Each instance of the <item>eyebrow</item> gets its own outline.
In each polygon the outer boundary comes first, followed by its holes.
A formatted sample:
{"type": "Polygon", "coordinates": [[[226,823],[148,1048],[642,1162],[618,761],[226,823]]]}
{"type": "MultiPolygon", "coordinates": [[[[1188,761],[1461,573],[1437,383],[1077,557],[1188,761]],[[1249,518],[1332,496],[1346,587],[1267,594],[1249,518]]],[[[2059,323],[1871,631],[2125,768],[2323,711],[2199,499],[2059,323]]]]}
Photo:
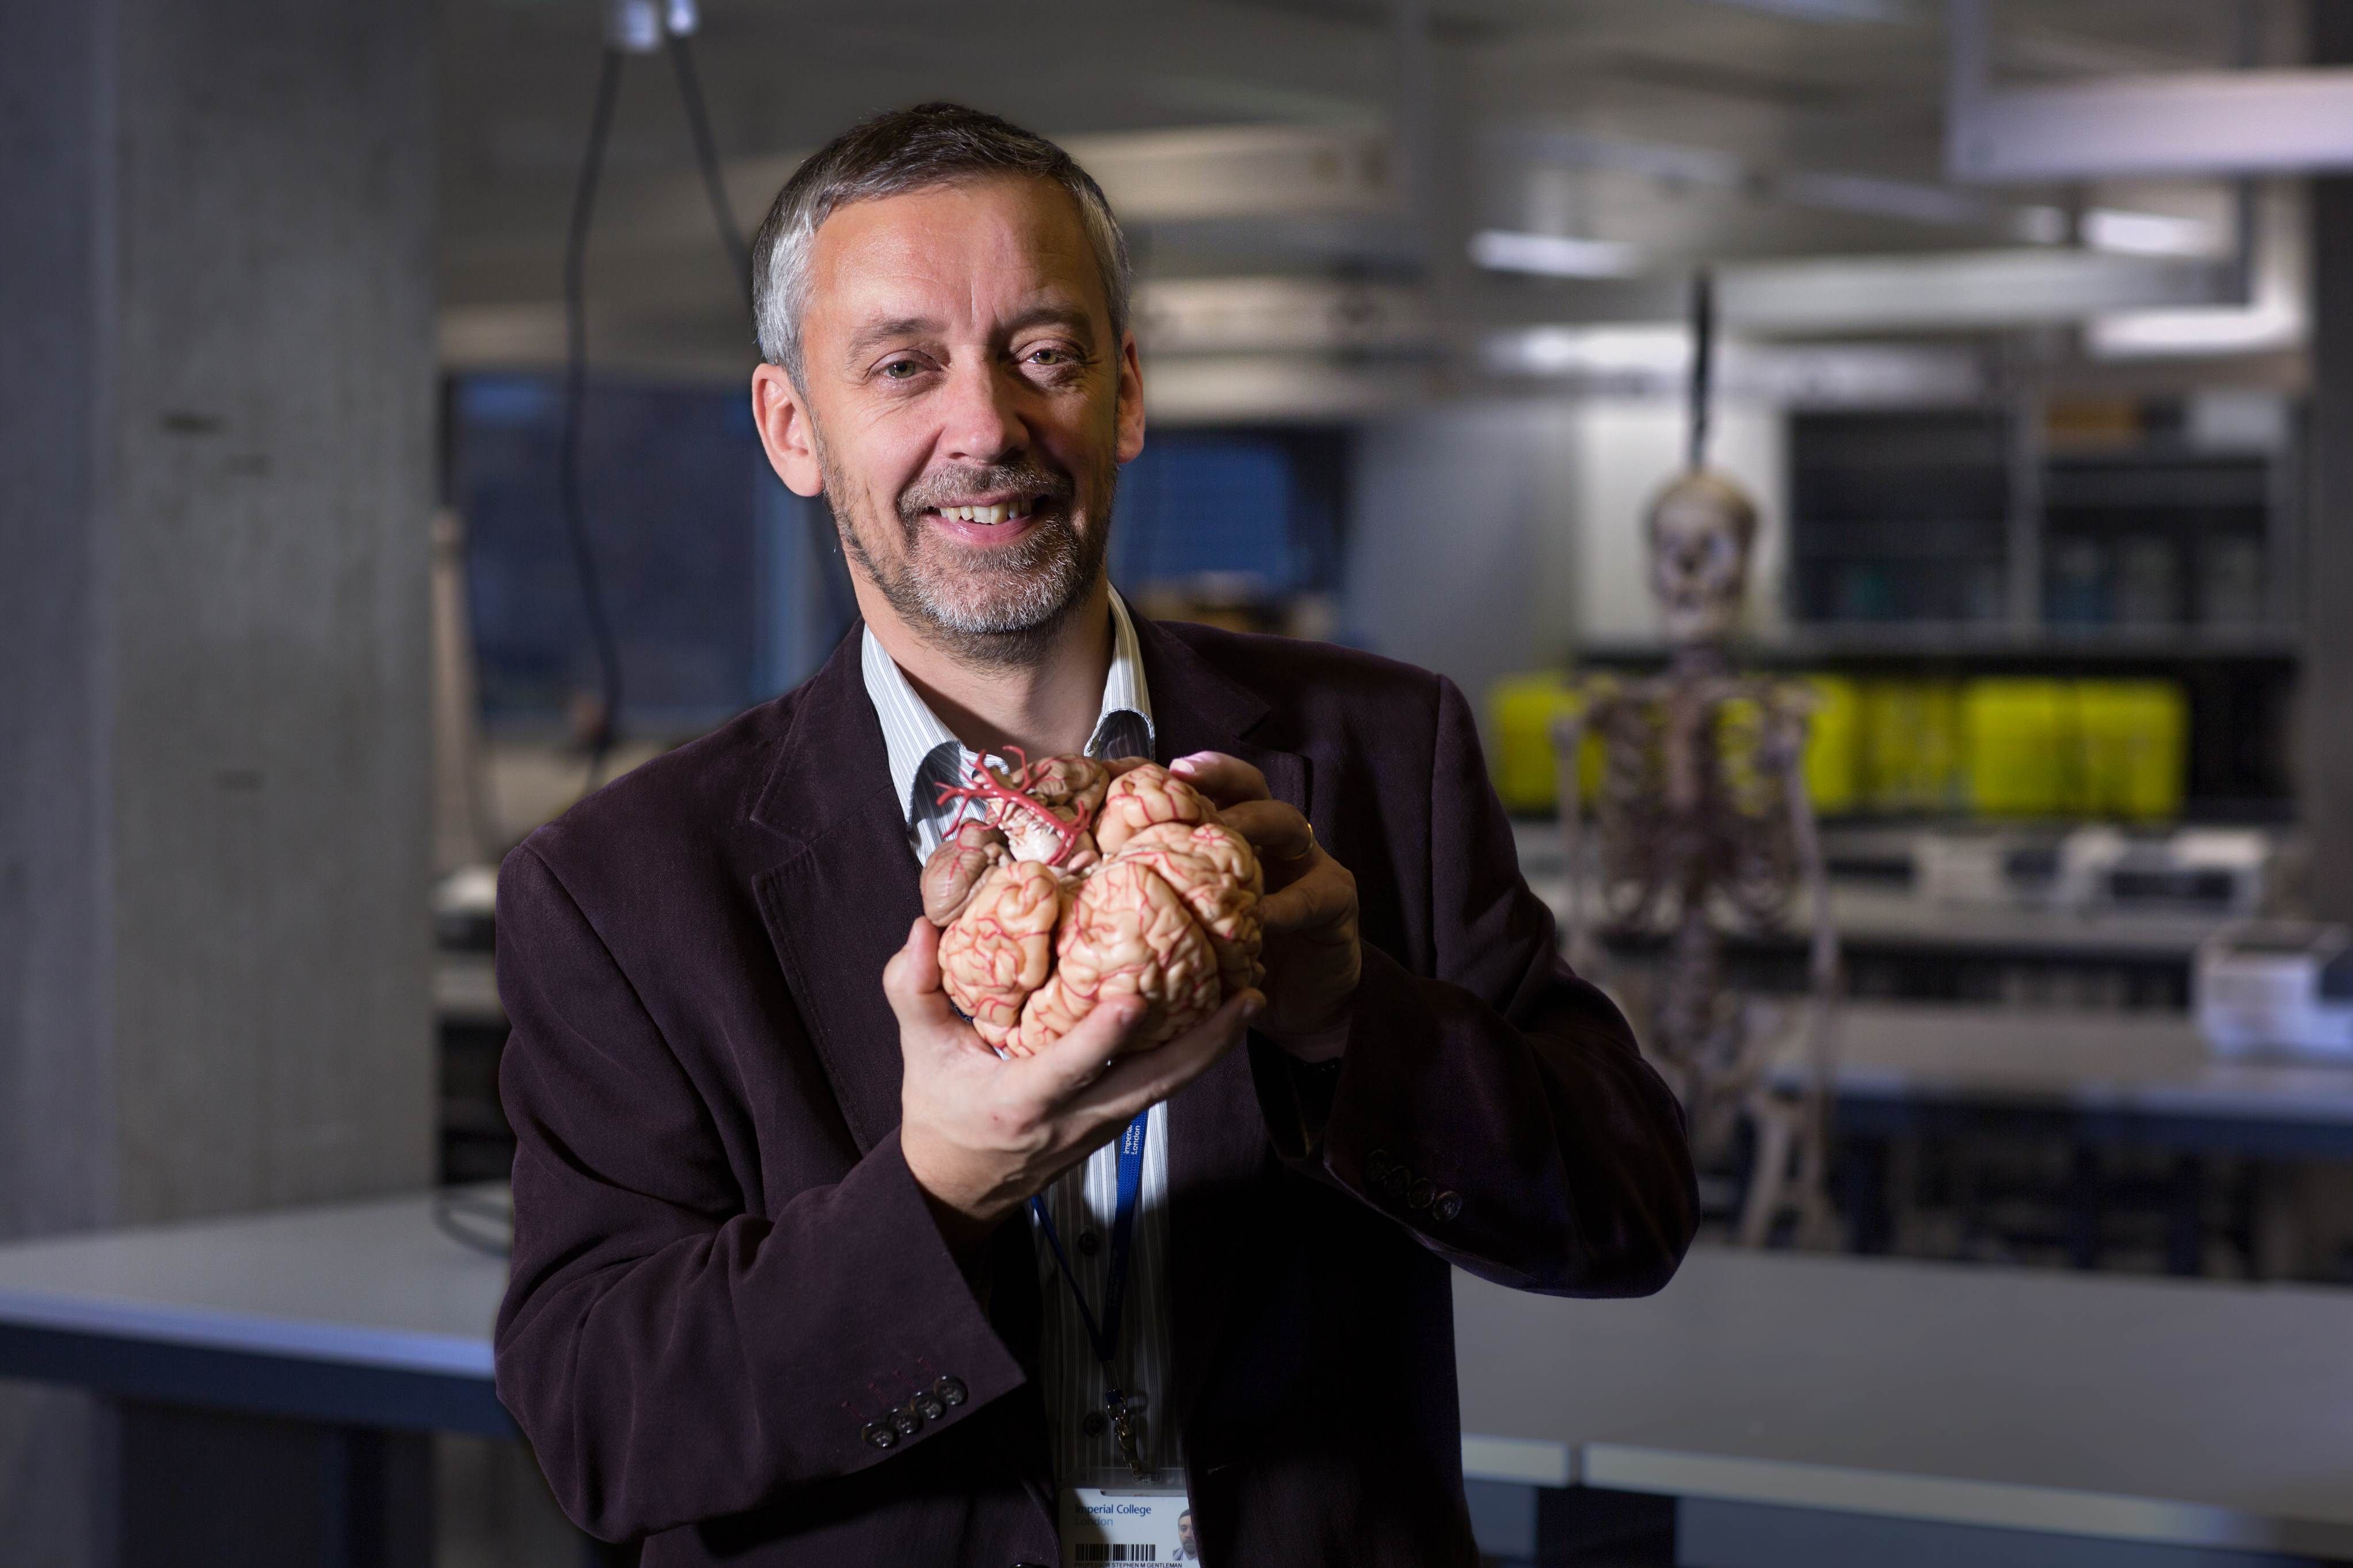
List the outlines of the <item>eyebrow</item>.
{"type": "Polygon", "coordinates": [[[927,317],[902,317],[870,324],[852,335],[845,350],[849,358],[856,359],[883,343],[899,339],[935,334],[942,330],[941,322],[927,317]]]}
{"type": "Polygon", "coordinates": [[[1060,325],[1082,331],[1092,341],[1094,323],[1091,313],[1081,306],[1066,303],[1040,302],[1019,312],[1006,324],[1008,333],[1040,325],[1060,325]]]}
{"type": "MultiPolygon", "coordinates": [[[[944,330],[942,323],[931,317],[910,316],[872,322],[853,334],[846,346],[845,356],[855,362],[883,344],[905,339],[936,335],[944,330]]],[[[1092,347],[1093,321],[1090,312],[1077,304],[1041,301],[1018,312],[1004,325],[1008,336],[1039,325],[1060,325],[1085,334],[1092,347]]]]}

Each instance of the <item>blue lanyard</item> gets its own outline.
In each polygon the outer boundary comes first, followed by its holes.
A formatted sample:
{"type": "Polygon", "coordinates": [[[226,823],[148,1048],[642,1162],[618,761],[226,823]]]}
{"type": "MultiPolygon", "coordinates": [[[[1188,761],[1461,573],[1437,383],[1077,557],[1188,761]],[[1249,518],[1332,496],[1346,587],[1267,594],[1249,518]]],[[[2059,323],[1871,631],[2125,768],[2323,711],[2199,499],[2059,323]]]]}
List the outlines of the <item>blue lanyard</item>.
{"type": "Polygon", "coordinates": [[[1148,1110],[1138,1112],[1123,1133],[1119,1148],[1117,1194],[1103,1317],[1098,1321],[1077,1280],[1040,1194],[1030,1201],[1033,1213],[1084,1321],[1091,1345],[1104,1374],[1103,1410],[1123,1458],[1140,1479],[1150,1475],[1140,1453],[1136,1415],[1122,1388],[1114,1364],[1127,1280],[1134,1217],[1139,1198],[1148,1110]]]}
{"type": "Polygon", "coordinates": [[[1118,1154],[1116,1201],[1103,1316],[1099,1320],[1089,1304],[1071,1266],[1041,1194],[1031,1198],[1031,1209],[1085,1323],[1093,1354],[1103,1366],[1107,1381],[1117,1384],[1113,1365],[1124,1310],[1135,1215],[1140,1194],[1148,1110],[1138,1112],[1123,1133],[1118,1154]]]}

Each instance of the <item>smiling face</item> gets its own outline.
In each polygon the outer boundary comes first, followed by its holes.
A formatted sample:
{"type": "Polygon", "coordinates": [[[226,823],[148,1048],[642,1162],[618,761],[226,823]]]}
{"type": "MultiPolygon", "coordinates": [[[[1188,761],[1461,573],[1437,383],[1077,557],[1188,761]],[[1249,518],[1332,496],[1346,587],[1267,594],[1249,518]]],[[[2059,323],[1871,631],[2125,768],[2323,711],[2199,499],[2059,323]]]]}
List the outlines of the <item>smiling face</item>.
{"type": "Polygon", "coordinates": [[[1050,181],[1013,175],[978,179],[848,205],[828,216],[814,236],[803,331],[803,386],[770,364],[754,373],[754,407],[773,463],[796,492],[828,497],[871,619],[884,608],[916,634],[964,658],[1001,664],[1033,661],[1102,579],[1117,468],[1143,447],[1140,376],[1133,339],[1113,340],[1102,279],[1074,202],[1050,181]]]}

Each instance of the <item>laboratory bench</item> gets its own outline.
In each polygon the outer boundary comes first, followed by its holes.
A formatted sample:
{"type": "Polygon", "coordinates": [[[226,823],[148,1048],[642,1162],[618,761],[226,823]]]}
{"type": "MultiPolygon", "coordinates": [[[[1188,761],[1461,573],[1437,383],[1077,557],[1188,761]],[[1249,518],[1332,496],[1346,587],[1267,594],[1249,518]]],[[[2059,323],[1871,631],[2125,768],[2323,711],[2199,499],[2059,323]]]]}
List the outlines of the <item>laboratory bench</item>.
{"type": "MultiPolygon", "coordinates": [[[[1519,1294],[1458,1274],[1455,1306],[1465,1468],[1483,1550],[1504,1561],[1535,1562],[1582,1520],[1654,1507],[1685,1568],[1841,1568],[1884,1563],[2275,1568],[2353,1557],[2353,1292],[1697,1248],[1662,1294],[1643,1300],[1582,1301],[1519,1294]]],[[[0,1246],[0,1374],[81,1385],[124,1401],[311,1424],[357,1447],[413,1444],[426,1432],[512,1433],[491,1389],[491,1330],[506,1268],[494,1254],[496,1189],[456,1194],[482,1213],[459,1218],[449,1195],[432,1194],[0,1246]]]]}
{"type": "MultiPolygon", "coordinates": [[[[2042,1147],[2063,1151],[2064,1166],[2046,1194],[2051,1246],[2079,1269],[2108,1262],[2114,1221],[2138,1209],[2160,1225],[2163,1267],[2179,1275],[2206,1271],[2209,1237],[2220,1232],[2238,1253],[2241,1271],[2262,1277],[2332,1266],[2299,1215],[2298,1181],[2307,1162],[2353,1162],[2353,1066],[2218,1057],[2185,1015],[1852,1002],[1837,1010],[1831,1077],[1837,1195],[1853,1250],[1888,1250],[1924,1149],[1944,1154],[1947,1181],[1981,1179],[1992,1152],[2042,1147]],[[2134,1182],[2117,1173],[2136,1167],[2150,1173],[2134,1182]]],[[[1800,1084],[1804,1068],[1791,1057],[1775,1069],[1786,1085],[1800,1084]]]]}
{"type": "MultiPolygon", "coordinates": [[[[2087,910],[1934,900],[1884,875],[1831,878],[1830,894],[1847,989],[1851,995],[1891,1000],[2070,1005],[2180,1012],[2190,1005],[2194,961],[2200,946],[2231,921],[2225,915],[2169,909],[2087,910]]],[[[1780,931],[1727,933],[1724,948],[1725,971],[1733,984],[1759,993],[1797,994],[1809,984],[1808,933],[1796,924],[1780,931]]],[[[1521,866],[1532,889],[1566,922],[1567,890],[1557,823],[1525,817],[1514,823],[1521,866]]],[[[1610,960],[1639,968],[1664,952],[1667,932],[1609,937],[1603,946],[1610,960]]]]}

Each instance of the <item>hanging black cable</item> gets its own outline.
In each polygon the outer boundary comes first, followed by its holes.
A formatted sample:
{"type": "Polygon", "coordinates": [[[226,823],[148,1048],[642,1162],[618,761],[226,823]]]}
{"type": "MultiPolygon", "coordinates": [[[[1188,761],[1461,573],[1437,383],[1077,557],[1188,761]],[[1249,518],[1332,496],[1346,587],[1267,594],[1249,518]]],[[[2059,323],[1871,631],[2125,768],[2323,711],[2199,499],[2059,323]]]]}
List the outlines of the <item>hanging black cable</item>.
{"type": "Polygon", "coordinates": [[[601,710],[589,738],[590,755],[587,788],[596,788],[618,735],[623,690],[619,652],[605,601],[586,520],[582,467],[586,370],[585,260],[602,162],[616,108],[623,59],[622,51],[609,47],[604,51],[588,140],[571,211],[564,264],[567,361],[559,468],[560,504],[575,558],[586,622],[598,667],[601,710]]]}
{"type": "Polygon", "coordinates": [[[747,244],[732,211],[688,35],[675,32],[668,34],[668,47],[675,71],[700,171],[716,224],[747,306],[750,299],[750,266],[747,244]]]}
{"type": "Polygon", "coordinates": [[[1712,273],[1704,267],[1694,275],[1691,300],[1693,354],[1690,384],[1688,467],[1695,472],[1704,468],[1710,428],[1715,331],[1715,314],[1712,273]]]}

